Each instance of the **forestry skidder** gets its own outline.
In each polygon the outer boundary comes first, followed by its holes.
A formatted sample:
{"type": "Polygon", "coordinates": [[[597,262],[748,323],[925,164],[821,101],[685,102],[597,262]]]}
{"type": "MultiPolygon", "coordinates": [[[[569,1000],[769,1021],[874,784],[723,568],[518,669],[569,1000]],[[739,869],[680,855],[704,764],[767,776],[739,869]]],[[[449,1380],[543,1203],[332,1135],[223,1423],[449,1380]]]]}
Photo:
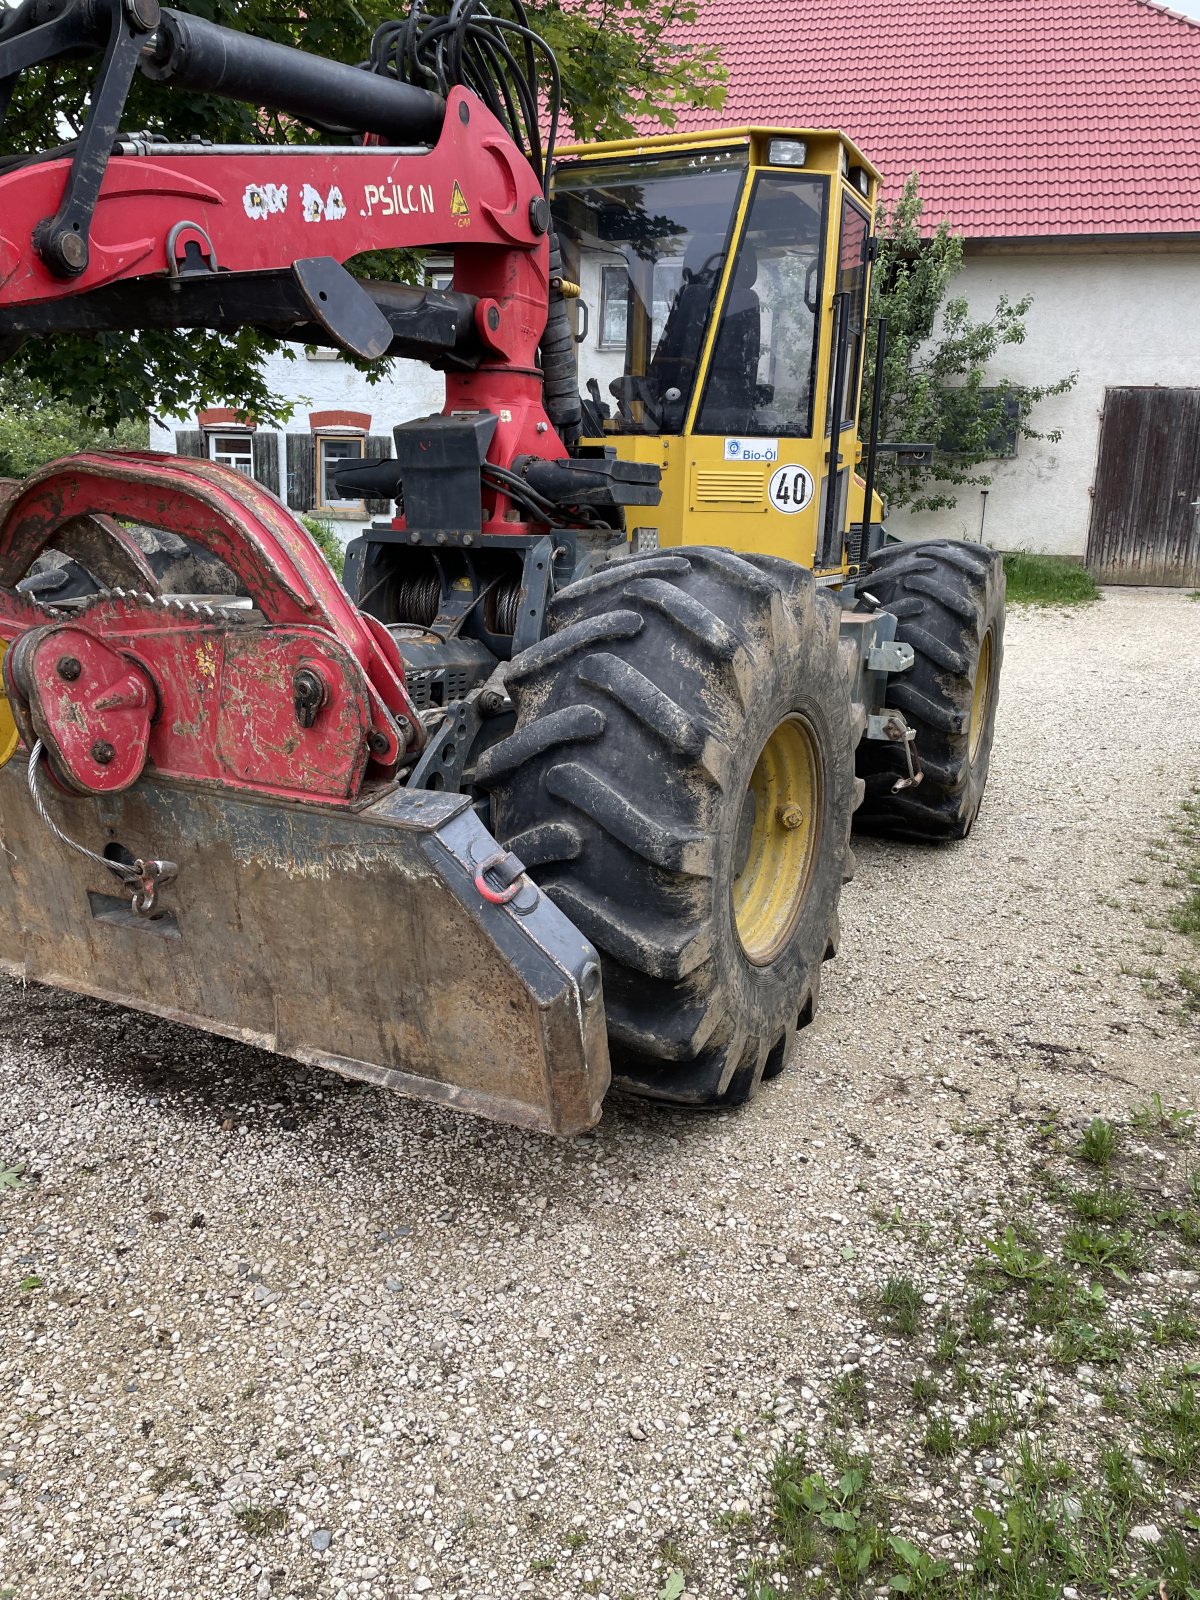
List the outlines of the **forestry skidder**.
{"type": "Polygon", "coordinates": [[[680,1105],[733,1105],[780,1069],[817,1004],[822,961],[833,954],[852,823],[917,839],[961,839],[975,818],[986,778],[1002,651],[1004,578],[992,553],[973,545],[886,546],[857,428],[876,171],[837,133],[753,128],[572,149],[544,159],[538,105],[557,106],[520,8],[502,19],[469,2],[380,28],[361,68],[317,59],[142,0],[28,0],[0,24],[0,107],[25,71],[92,53],[100,62],[84,131],[69,147],[0,161],[0,355],[28,340],[113,330],[256,327],[303,344],[425,360],[446,373],[445,410],[396,428],[394,458],[344,469],[340,489],[396,503],[348,552],[344,591],[295,517],[261,486],[217,463],[142,453],[91,453],[51,464],[19,486],[0,521],[0,967],[514,1123],[569,1134],[596,1121],[609,1081],[680,1105]],[[222,148],[121,127],[134,73],[172,88],[244,99],[324,131],[324,143],[222,148]],[[453,286],[438,291],[354,275],[361,252],[435,247],[454,254],[453,286]]]}

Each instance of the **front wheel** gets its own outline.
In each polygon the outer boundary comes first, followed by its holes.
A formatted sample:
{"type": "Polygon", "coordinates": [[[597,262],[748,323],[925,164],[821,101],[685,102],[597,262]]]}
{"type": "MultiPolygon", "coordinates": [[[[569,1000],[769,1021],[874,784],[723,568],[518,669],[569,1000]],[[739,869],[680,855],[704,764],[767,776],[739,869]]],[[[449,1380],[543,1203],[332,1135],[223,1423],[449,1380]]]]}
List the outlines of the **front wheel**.
{"type": "Polygon", "coordinates": [[[952,841],[966,837],[980,808],[988,776],[1003,652],[1005,613],[1005,578],[1000,554],[982,546],[950,540],[884,547],[855,586],[897,617],[897,639],[914,647],[914,666],[889,680],[885,702],[901,712],[916,733],[916,750],[924,775],[920,786],[893,791],[893,784],[907,772],[903,752],[894,745],[864,739],[858,750],[858,770],[866,785],[863,804],[855,820],[859,830],[905,838],[952,841]]]}
{"type": "Polygon", "coordinates": [[[550,637],[514,659],[506,681],[519,713],[513,735],[484,754],[478,776],[491,797],[493,831],[601,953],[614,1079],[638,1094],[691,1105],[738,1104],[783,1066],[797,1027],[810,1020],[817,1002],[821,963],[836,947],[838,897],[847,866],[850,817],[857,794],[849,687],[838,649],[838,608],[801,568],[705,547],[621,561],[565,589],[552,604],[550,637]]]}

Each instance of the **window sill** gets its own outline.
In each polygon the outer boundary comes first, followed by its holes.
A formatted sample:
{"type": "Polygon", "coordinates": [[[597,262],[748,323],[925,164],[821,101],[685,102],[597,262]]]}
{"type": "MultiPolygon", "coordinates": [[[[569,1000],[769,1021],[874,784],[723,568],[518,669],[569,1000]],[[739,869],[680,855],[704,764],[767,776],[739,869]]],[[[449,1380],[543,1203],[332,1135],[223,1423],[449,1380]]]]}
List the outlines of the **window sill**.
{"type": "Polygon", "coordinates": [[[314,508],[306,514],[316,518],[337,521],[346,521],[365,520],[366,513],[365,503],[341,504],[336,507],[320,506],[314,508]]]}

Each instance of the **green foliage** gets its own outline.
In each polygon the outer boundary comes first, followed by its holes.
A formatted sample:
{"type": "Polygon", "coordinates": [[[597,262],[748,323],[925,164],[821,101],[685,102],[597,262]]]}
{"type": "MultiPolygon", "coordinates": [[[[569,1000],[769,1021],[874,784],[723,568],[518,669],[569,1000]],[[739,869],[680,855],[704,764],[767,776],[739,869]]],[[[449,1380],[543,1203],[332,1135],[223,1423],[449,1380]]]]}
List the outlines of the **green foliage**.
{"type": "Polygon", "coordinates": [[[345,553],[331,522],[306,515],[300,515],[300,520],[340,580],[343,576],[345,553]]]}
{"type": "Polygon", "coordinates": [[[27,1169],[24,1163],[12,1166],[8,1166],[4,1161],[0,1160],[0,1191],[17,1188],[27,1179],[27,1169]]]}
{"type": "Polygon", "coordinates": [[[1049,1265],[1048,1258],[1019,1240],[1011,1223],[999,1238],[983,1242],[992,1259],[992,1263],[1006,1278],[1022,1282],[1036,1282],[1045,1276],[1049,1265]]]}
{"type": "Polygon", "coordinates": [[[911,1278],[901,1276],[893,1276],[886,1281],[879,1294],[879,1307],[881,1320],[886,1328],[901,1336],[912,1336],[918,1329],[922,1304],[921,1291],[911,1278]]]}
{"type": "MultiPolygon", "coordinates": [[[[558,0],[534,0],[528,7],[531,22],[557,54],[563,81],[564,112],[579,139],[625,137],[641,117],[672,127],[684,107],[718,108],[723,101],[725,75],[716,49],[691,40],[700,0],[600,0],[595,6],[562,6],[558,0]]],[[[65,338],[27,343],[12,359],[8,370],[27,388],[81,409],[107,427],[154,412],[182,415],[213,403],[228,404],[266,424],[286,421],[292,407],[269,386],[262,369],[263,356],[290,348],[244,328],[232,334],[182,330],[65,338]]],[[[270,0],[183,0],[182,11],[326,58],[354,62],[364,58],[373,29],[403,10],[390,0],[310,0],[302,7],[277,6],[270,0]]],[[[322,138],[282,115],[210,96],[163,89],[136,75],[121,126],[148,130],[181,142],[197,136],[218,143],[317,143],[322,138]]],[[[31,152],[51,148],[81,130],[97,60],[56,62],[20,79],[4,128],[9,149],[31,152]]],[[[359,264],[387,278],[412,278],[415,259],[410,252],[376,252],[359,264]]],[[[389,363],[375,363],[367,370],[374,382],[386,377],[389,363]]]]}
{"type": "Polygon", "coordinates": [[[111,432],[85,410],[64,401],[49,399],[44,390],[32,390],[0,374],[0,478],[22,478],[46,462],[86,448],[148,448],[148,426],[146,420],[122,422],[111,432]]]}
{"type": "Polygon", "coordinates": [[[1041,606],[1081,606],[1091,604],[1100,599],[1100,591],[1092,576],[1085,567],[1067,558],[1019,550],[1005,553],[1003,558],[1008,603],[1041,606]]]}
{"type": "Polygon", "coordinates": [[[1080,1159],[1103,1170],[1107,1170],[1115,1153],[1117,1140],[1117,1130],[1112,1124],[1101,1118],[1094,1118],[1089,1124],[1076,1148],[1076,1153],[1080,1159]]]}
{"type": "MultiPolygon", "coordinates": [[[[937,447],[930,465],[917,468],[899,465],[890,455],[879,457],[877,483],[890,508],[929,510],[956,505],[953,488],[966,485],[986,486],[992,479],[974,470],[996,453],[992,439],[1012,408],[1019,438],[1058,440],[1058,432],[1042,434],[1030,424],[1030,415],[1041,400],[1071,388],[1075,374],[1044,386],[1019,386],[992,377],[986,369],[1005,347],[1023,343],[1032,296],[1013,301],[1001,295],[990,318],[974,321],[965,296],[948,297],[950,286],[963,264],[963,240],[943,220],[929,238],[922,235],[923,204],[915,172],[879,220],[879,251],[872,277],[870,320],[888,317],[888,346],[884,367],[879,438],[894,441],[933,442],[937,447]]],[[[869,341],[864,382],[864,434],[870,423],[875,345],[869,341]]]]}
{"type": "MultiPolygon", "coordinates": [[[[1169,1106],[1164,1102],[1160,1092],[1154,1090],[1149,1101],[1135,1106],[1130,1116],[1133,1126],[1141,1131],[1160,1132],[1177,1141],[1190,1140],[1196,1132],[1195,1110],[1189,1106],[1169,1106]]],[[[1192,898],[1194,905],[1185,905],[1175,924],[1179,932],[1200,932],[1200,890],[1192,898]],[[1187,925],[1194,919],[1194,926],[1187,925]]]]}

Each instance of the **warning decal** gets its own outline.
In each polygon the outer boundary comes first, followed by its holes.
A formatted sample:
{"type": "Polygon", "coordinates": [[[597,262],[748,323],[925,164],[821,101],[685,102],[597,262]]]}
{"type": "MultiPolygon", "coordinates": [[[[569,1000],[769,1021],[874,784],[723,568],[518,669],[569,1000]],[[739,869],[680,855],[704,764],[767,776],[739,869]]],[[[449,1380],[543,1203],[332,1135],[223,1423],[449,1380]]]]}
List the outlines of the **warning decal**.
{"type": "Polygon", "coordinates": [[[454,181],[450,209],[451,215],[463,218],[469,217],[469,208],[457,179],[454,181]]]}

